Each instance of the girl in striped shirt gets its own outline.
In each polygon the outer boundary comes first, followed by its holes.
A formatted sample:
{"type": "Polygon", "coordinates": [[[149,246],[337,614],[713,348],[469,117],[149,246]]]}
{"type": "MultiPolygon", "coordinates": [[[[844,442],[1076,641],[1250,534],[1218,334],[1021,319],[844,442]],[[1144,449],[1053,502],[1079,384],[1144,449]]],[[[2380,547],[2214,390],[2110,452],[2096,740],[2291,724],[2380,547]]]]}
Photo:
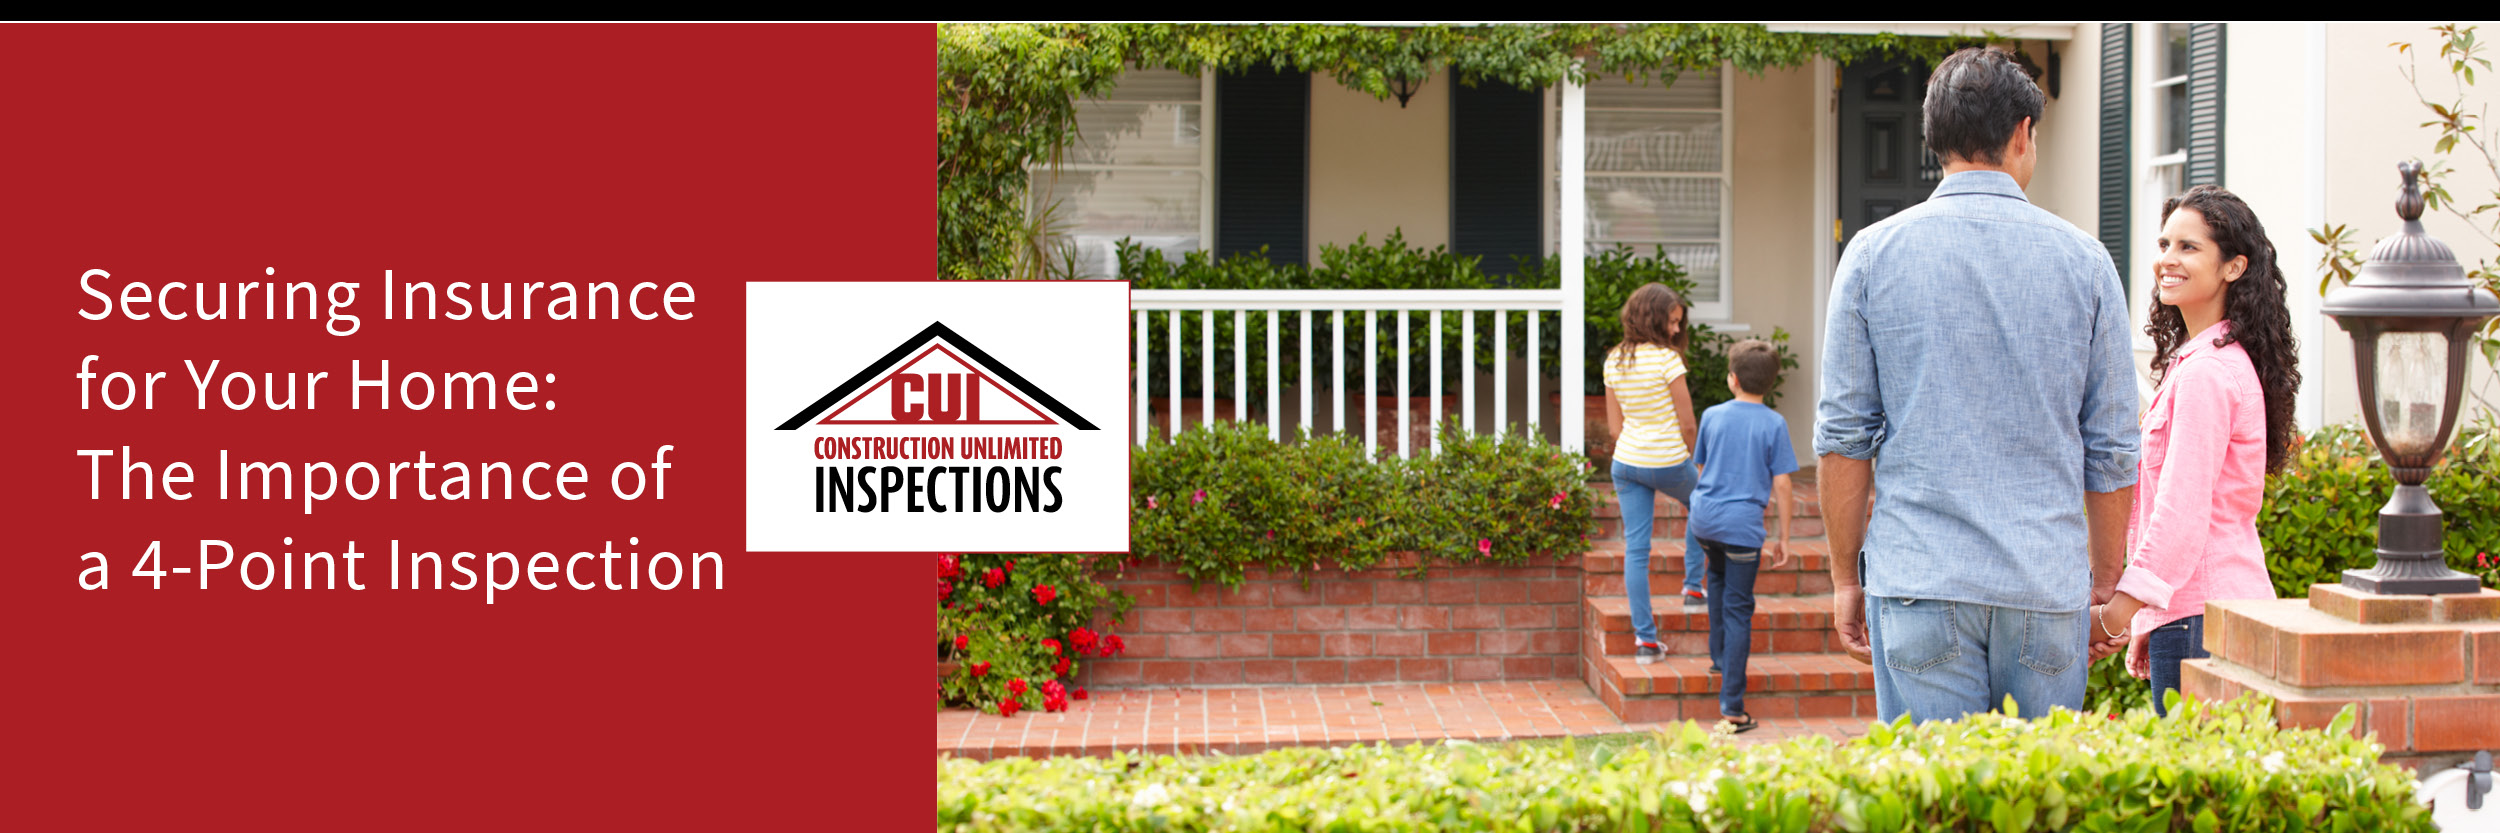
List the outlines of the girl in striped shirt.
{"type": "MultiPolygon", "coordinates": [[[[1604,362],[1608,426],[1616,442],[1611,472],[1623,518],[1626,553],[1624,572],[1636,638],[1635,662],[1653,664],[1662,654],[1651,606],[1648,566],[1656,495],[1662,491],[1679,503],[1686,503],[1698,479],[1690,454],[1696,428],[1683,355],[1688,342],[1685,299],[1663,284],[1649,283],[1633,291],[1620,312],[1623,340],[1610,350],[1604,362]]],[[[1687,552],[1683,591],[1687,610],[1703,608],[1699,552],[1687,552]]]]}

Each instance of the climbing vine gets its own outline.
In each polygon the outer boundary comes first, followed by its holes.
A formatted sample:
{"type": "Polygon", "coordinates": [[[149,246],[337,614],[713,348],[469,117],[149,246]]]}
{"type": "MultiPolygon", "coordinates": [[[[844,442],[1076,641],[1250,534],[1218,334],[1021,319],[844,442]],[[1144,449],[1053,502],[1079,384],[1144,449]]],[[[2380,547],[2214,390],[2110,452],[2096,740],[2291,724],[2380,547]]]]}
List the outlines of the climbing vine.
{"type": "Polygon", "coordinates": [[[1129,67],[1236,73],[1256,66],[1325,74],[1348,88],[1384,99],[1445,69],[1462,85],[1496,81],[1527,89],[1602,76],[1671,83],[1681,72],[1728,66],[1749,74],[1804,65],[1819,55],[1845,63],[1866,57],[1935,60],[1970,41],[1888,34],[1856,35],[1774,32],[1756,23],[1569,24],[1384,27],[1326,24],[1233,25],[1112,23],[1000,24],[943,24],[939,30],[939,267],[942,278],[1036,277],[1048,259],[1044,227],[1025,210],[1028,165],[1053,162],[1072,136],[1078,98],[1108,90],[1129,67]]]}

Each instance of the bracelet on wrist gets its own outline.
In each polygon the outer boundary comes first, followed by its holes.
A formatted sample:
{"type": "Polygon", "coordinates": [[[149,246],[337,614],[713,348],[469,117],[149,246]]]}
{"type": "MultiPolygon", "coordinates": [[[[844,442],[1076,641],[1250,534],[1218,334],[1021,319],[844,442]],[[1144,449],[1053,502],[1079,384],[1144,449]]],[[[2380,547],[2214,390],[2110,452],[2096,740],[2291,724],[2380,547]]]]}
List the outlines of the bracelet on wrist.
{"type": "Polygon", "coordinates": [[[2129,631],[2112,633],[2105,623],[2107,606],[2105,605],[2100,608],[2102,612],[2097,614],[2093,617],[2097,627],[2108,639],[2113,640],[2127,636],[2131,631],[2131,625],[2129,631]]]}

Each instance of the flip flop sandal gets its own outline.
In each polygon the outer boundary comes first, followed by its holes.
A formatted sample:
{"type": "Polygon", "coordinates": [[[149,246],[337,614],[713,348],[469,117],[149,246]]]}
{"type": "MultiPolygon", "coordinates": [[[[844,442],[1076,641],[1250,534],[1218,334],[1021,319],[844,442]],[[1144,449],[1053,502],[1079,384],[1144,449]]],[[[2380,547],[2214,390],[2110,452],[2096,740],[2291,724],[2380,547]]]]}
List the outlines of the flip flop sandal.
{"type": "Polygon", "coordinates": [[[1720,734],[1738,734],[1753,730],[1759,726],[1759,722],[1748,714],[1743,716],[1744,720],[1740,721],[1723,717],[1714,727],[1714,731],[1720,734]]]}

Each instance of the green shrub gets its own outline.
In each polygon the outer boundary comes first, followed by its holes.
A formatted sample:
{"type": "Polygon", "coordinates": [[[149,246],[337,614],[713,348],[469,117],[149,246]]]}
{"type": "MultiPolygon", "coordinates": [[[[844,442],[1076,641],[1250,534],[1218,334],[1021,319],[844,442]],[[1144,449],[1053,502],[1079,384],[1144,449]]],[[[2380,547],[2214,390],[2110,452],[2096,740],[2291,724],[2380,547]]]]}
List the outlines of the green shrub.
{"type": "MultiPolygon", "coordinates": [[[[1205,251],[1189,252],[1175,262],[1158,250],[1119,242],[1120,272],[1138,289],[1449,289],[1552,288],[1560,286],[1560,257],[1520,261],[1513,276],[1486,275],[1477,257],[1451,254],[1445,247],[1415,248],[1394,231],[1379,244],[1323,245],[1319,265],[1271,264],[1262,252],[1217,260],[1205,251]]],[[[1591,395],[1603,394],[1602,359],[1622,337],[1618,314],[1625,299],[1640,286],[1654,281],[1688,294],[1693,286],[1679,265],[1620,245],[1586,258],[1584,388],[1591,395]]],[[[1696,412],[1732,398],[1725,385],[1727,349],[1738,339],[1696,321],[1689,355],[1690,385],[1696,412]]],[[[1347,313],[1344,353],[1334,350],[1334,320],[1324,312],[1312,316],[1313,373],[1319,380],[1334,380],[1336,366],[1346,367],[1348,384],[1362,385],[1364,337],[1361,312],[1347,313]]],[[[1494,358],[1494,323],[1488,315],[1478,315],[1475,344],[1462,344],[1464,329],[1457,315],[1443,315],[1444,387],[1457,391],[1466,348],[1474,350],[1476,368],[1490,371],[1494,358]]],[[[1398,313],[1375,315],[1378,378],[1369,385],[1376,395],[1397,396],[1398,313]]],[[[1432,371],[1430,316],[1409,312],[1407,357],[1412,395],[1428,390],[1432,371]]],[[[1169,313],[1150,313],[1147,353],[1151,393],[1168,397],[1169,313]]],[[[1203,325],[1200,315],[1183,314],[1181,396],[1200,397],[1203,325]]],[[[1246,319],[1252,399],[1262,405],[1267,366],[1265,312],[1253,312],[1246,319]]],[[[1300,385],[1300,312],[1278,313],[1279,344],[1289,358],[1277,370],[1281,385],[1300,385]]],[[[1216,314],[1215,353],[1218,392],[1229,392],[1236,360],[1234,315],[1216,314]]],[[[1539,367],[1548,379],[1559,377],[1561,340],[1558,320],[1539,330],[1539,367]]],[[[1525,356],[1528,313],[1509,312],[1505,332],[1510,355],[1525,356]]],[[[1785,330],[1776,330],[1766,339],[1777,348],[1784,369],[1799,366],[1785,330]]],[[[1766,401],[1777,405],[1777,387],[1766,401]]]]}
{"type": "Polygon", "coordinates": [[[1445,423],[1439,455],[1366,462],[1359,438],[1342,434],[1307,437],[1293,444],[1270,441],[1261,425],[1219,423],[1183,432],[1176,442],[1143,446],[1132,451],[1131,552],[1169,562],[1186,578],[1237,587],[1247,567],[1299,572],[1323,565],[1352,569],[1372,568],[1391,552],[1408,551],[1452,563],[1523,563],[1534,554],[1567,555],[1584,551],[1596,498],[1585,482],[1585,459],[1515,434],[1500,437],[1464,435],[1445,423]]]}
{"type": "Polygon", "coordinates": [[[940,657],[957,660],[959,666],[939,683],[940,702],[996,712],[1009,700],[1017,704],[1006,710],[1045,710],[1045,687],[1055,680],[1074,680],[1086,656],[1112,657],[1120,641],[1114,636],[1091,627],[1105,611],[1112,620],[1126,613],[1132,600],[1100,580],[1102,572],[1118,567],[1117,557],[1052,554],[950,554],[937,557],[939,591],[937,618],[940,657]],[[1020,680],[1025,691],[1012,690],[1020,680]]]}
{"type": "MultiPolygon", "coordinates": [[[[2394,480],[2364,431],[2354,424],[2329,425],[2304,437],[2283,472],[2269,476],[2256,523],[2271,579],[2280,598],[2305,598],[2313,584],[2338,584],[2345,569],[2366,569],[2376,563],[2377,514],[2393,494],[2394,480]]],[[[2464,427],[2425,484],[2443,510],[2445,556],[2451,568],[2479,576],[2486,587],[2500,586],[2500,426],[2486,419],[2464,427]]],[[[2090,703],[2121,709],[2147,703],[2149,685],[2124,673],[2123,656],[2110,657],[2092,667],[2090,703]]]]}
{"type": "Polygon", "coordinates": [[[2215,831],[2227,823],[2232,830],[2433,830],[2405,769],[2377,763],[2378,744],[2341,735],[2354,717],[2349,709],[2329,731],[2276,730],[2266,703],[2252,699],[2217,706],[2184,701],[2171,720],[2140,710],[2116,718],[2062,711],[2032,722],[1990,713],[1950,722],[1876,724],[1865,737],[1837,744],[1818,735],[1750,749],[1715,741],[1689,722],[1648,742],[1580,751],[1575,744],[1433,745],[1296,748],[1243,757],[1118,755],[1108,758],[942,760],[938,780],[938,827],[943,830],[1084,831],[1437,831],[1954,830],[2215,831]]]}

